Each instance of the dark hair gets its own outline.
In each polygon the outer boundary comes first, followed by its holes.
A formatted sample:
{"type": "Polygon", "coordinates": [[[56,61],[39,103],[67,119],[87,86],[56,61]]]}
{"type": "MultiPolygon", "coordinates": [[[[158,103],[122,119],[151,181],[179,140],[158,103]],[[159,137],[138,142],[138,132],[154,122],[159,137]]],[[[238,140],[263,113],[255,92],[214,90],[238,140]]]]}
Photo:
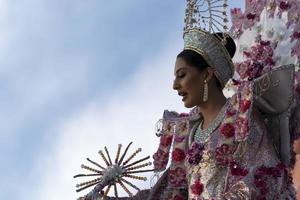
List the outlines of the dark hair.
{"type": "MultiPolygon", "coordinates": [[[[181,58],[185,60],[189,65],[195,67],[201,71],[205,69],[209,66],[202,56],[196,52],[192,50],[184,50],[176,56],[178,57],[176,58],[181,58]]],[[[234,55],[236,50],[236,46],[234,41],[231,37],[227,37],[226,39],[226,43],[225,47],[231,57],[232,59],[234,55]]],[[[223,37],[223,33],[219,33],[221,32],[213,34],[218,40],[221,40],[223,37]]]]}

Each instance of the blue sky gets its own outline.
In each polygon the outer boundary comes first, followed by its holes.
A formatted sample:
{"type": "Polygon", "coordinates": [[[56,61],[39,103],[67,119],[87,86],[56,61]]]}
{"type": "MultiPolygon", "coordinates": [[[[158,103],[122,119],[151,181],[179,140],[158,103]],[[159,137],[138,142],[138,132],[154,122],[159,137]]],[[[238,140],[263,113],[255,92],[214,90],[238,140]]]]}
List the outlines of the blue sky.
{"type": "MultiPolygon", "coordinates": [[[[135,147],[143,147],[144,154],[152,154],[156,147],[158,140],[154,135],[154,125],[166,108],[185,111],[180,100],[171,88],[173,69],[176,54],[182,49],[182,32],[185,1],[161,0],[142,1],[137,0],[115,1],[90,0],[0,0],[0,118],[0,149],[2,177],[0,199],[29,200],[41,200],[74,199],[78,196],[75,192],[75,182],[71,177],[80,171],[80,165],[88,155],[97,159],[97,151],[106,145],[114,150],[118,143],[126,144],[132,140],[135,147]]],[[[241,7],[241,1],[232,1],[230,6],[241,7]]]]}

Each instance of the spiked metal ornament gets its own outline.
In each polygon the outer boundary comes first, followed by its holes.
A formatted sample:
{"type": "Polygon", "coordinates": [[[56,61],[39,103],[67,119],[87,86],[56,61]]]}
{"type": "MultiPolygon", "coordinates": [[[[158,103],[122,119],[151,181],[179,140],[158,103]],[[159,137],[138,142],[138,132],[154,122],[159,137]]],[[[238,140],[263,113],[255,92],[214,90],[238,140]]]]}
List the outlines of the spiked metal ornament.
{"type": "Polygon", "coordinates": [[[189,29],[193,29],[195,28],[200,29],[206,31],[210,33],[221,32],[225,32],[225,34],[228,30],[228,19],[227,14],[228,0],[187,0],[187,6],[185,16],[185,24],[184,31],[188,31],[189,29]]]}
{"type": "Polygon", "coordinates": [[[132,142],[126,147],[126,148],[121,157],[121,151],[122,145],[119,143],[114,163],[112,161],[109,153],[106,147],[104,149],[106,157],[101,149],[99,153],[106,166],[104,167],[88,158],[86,159],[97,168],[93,168],[85,165],[81,165],[80,167],[93,173],[88,174],[79,174],[74,176],[74,178],[83,177],[96,177],[95,179],[78,184],[76,186],[78,189],[75,191],[79,192],[93,186],[95,186],[93,190],[83,197],[79,198],[79,200],[99,200],[106,199],[109,192],[112,187],[114,188],[114,193],[116,198],[118,198],[118,184],[131,198],[133,195],[127,187],[128,186],[135,189],[135,190],[140,191],[140,189],[125,178],[141,180],[146,181],[147,177],[137,176],[133,174],[155,171],[152,169],[142,170],[140,169],[151,165],[151,162],[146,162],[151,158],[148,156],[133,162],[130,162],[137,154],[141,152],[141,148],[137,149],[132,155],[125,159],[125,157],[132,142]]]}

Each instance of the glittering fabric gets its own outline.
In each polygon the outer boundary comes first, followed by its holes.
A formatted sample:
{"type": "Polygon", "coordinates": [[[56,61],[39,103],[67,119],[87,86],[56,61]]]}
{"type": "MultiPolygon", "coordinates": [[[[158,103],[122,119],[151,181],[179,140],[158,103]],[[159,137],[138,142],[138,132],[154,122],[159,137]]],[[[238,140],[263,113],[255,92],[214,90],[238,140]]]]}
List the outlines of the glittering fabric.
{"type": "MultiPolygon", "coordinates": [[[[157,199],[180,200],[208,200],[215,199],[219,200],[262,199],[295,199],[295,192],[291,180],[288,167],[281,162],[273,145],[271,136],[268,132],[263,118],[257,109],[252,108],[250,118],[249,133],[246,139],[241,141],[235,141],[231,144],[224,142],[224,137],[221,136],[222,127],[218,126],[211,136],[209,142],[204,145],[197,145],[194,142],[181,148],[186,150],[187,156],[195,159],[186,160],[185,164],[187,176],[188,185],[184,188],[180,188],[170,184],[170,170],[174,166],[181,166],[172,161],[170,169],[165,172],[163,176],[154,187],[150,190],[146,199],[151,200],[157,199]],[[201,150],[194,153],[188,152],[192,148],[197,148],[201,150]]],[[[197,119],[190,120],[188,136],[192,138],[201,117],[197,119]]],[[[177,118],[177,124],[182,124],[186,122],[186,118],[177,118]]],[[[182,160],[180,156],[174,159],[182,160]]],[[[182,131],[186,130],[178,125],[182,131]]]]}
{"type": "MultiPolygon", "coordinates": [[[[282,159],[280,150],[275,142],[277,138],[268,126],[266,114],[270,104],[260,104],[253,100],[253,95],[262,98],[260,102],[269,102],[264,100],[271,99],[258,90],[252,91],[255,84],[244,84],[241,88],[224,106],[226,106],[224,119],[218,124],[214,125],[214,129],[206,142],[202,143],[194,140],[196,132],[202,118],[198,111],[193,110],[188,115],[165,111],[163,121],[162,134],[158,150],[154,155],[154,167],[159,171],[163,171],[168,165],[168,168],[160,179],[152,189],[138,193],[133,199],[140,199],[139,195],[145,195],[141,199],[154,200],[188,200],[218,200],[261,199],[271,200],[276,199],[296,199],[291,177],[291,170],[294,162],[286,162],[282,159]]],[[[292,105],[287,105],[288,109],[284,112],[277,115],[278,119],[272,119],[274,126],[280,129],[280,134],[284,133],[289,135],[291,143],[300,136],[300,111],[299,102],[295,100],[292,105]],[[288,126],[281,126],[280,120],[288,126]]],[[[283,105],[272,104],[272,110],[281,109],[283,105]]],[[[289,68],[282,68],[284,74],[289,68]]],[[[272,78],[277,77],[275,72],[272,78]]]]}
{"type": "Polygon", "coordinates": [[[234,68],[231,58],[229,54],[225,48],[218,39],[209,33],[206,32],[199,29],[192,29],[187,31],[184,35],[184,49],[192,50],[195,51],[204,57],[204,58],[209,65],[216,70],[215,74],[218,79],[222,85],[224,87],[228,80],[233,76],[234,68]]]}

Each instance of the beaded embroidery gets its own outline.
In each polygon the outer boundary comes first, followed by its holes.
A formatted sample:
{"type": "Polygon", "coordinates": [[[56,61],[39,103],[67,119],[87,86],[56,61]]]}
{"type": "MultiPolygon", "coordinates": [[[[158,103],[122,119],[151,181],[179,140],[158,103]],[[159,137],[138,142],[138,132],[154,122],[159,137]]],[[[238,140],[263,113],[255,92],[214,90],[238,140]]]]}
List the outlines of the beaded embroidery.
{"type": "Polygon", "coordinates": [[[202,144],[207,142],[210,137],[210,136],[214,130],[218,127],[224,118],[225,116],[225,114],[229,104],[229,100],[228,99],[225,105],[224,105],[219,113],[215,119],[210,124],[208,128],[203,130],[202,128],[203,120],[201,120],[201,121],[195,132],[194,139],[194,141],[198,143],[202,143],[202,144]]]}

